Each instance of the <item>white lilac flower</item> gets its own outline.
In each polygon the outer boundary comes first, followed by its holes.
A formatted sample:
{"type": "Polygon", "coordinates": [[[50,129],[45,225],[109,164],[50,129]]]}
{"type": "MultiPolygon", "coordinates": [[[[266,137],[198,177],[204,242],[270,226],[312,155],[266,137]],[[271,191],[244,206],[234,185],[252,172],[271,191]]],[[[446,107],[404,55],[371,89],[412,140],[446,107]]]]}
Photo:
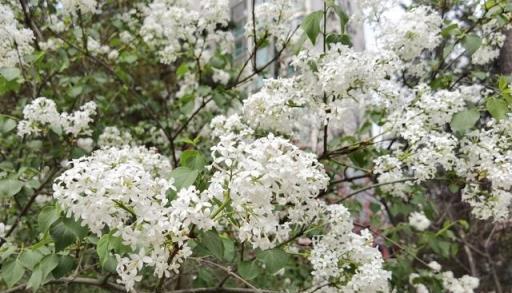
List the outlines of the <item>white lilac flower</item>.
{"type": "Polygon", "coordinates": [[[409,225],[410,225],[414,228],[419,231],[423,231],[427,229],[430,226],[431,222],[425,215],[423,212],[412,212],[409,216],[408,221],[409,219],[409,225]]]}
{"type": "Polygon", "coordinates": [[[96,114],[96,104],[93,102],[89,102],[81,106],[79,110],[72,113],[59,113],[57,109],[54,101],[43,97],[41,97],[34,100],[23,109],[23,120],[20,121],[17,126],[17,132],[19,136],[32,135],[39,135],[50,129],[57,131],[62,130],[66,133],[74,137],[77,137],[81,135],[90,135],[91,133],[90,125],[93,121],[92,116],[96,114]]]}
{"type": "Polygon", "coordinates": [[[432,262],[428,263],[428,267],[434,271],[435,272],[440,272],[442,268],[440,264],[439,263],[435,261],[430,261],[432,262]]]}
{"type": "Polygon", "coordinates": [[[132,140],[133,140],[131,135],[129,132],[120,130],[114,126],[105,127],[105,128],[101,134],[98,139],[98,145],[101,147],[122,146],[131,144],[132,140]]]}
{"type": "Polygon", "coordinates": [[[319,54],[315,49],[302,51],[293,60],[292,65],[302,74],[289,78],[267,80],[260,91],[250,96],[244,103],[244,116],[251,127],[288,134],[293,134],[299,129],[309,129],[307,125],[315,127],[322,126],[330,119],[337,119],[341,121],[347,116],[347,105],[353,105],[352,101],[357,101],[364,105],[370,105],[378,103],[372,97],[381,97],[377,92],[381,87],[381,81],[393,72],[397,63],[393,55],[384,52],[377,54],[365,52],[358,52],[347,46],[333,44],[325,54],[319,54]],[[324,94],[328,101],[324,101],[324,94]],[[369,95],[373,99],[368,99],[369,95]]]}
{"type": "Polygon", "coordinates": [[[46,127],[57,129],[61,126],[61,118],[54,101],[43,97],[41,97],[34,100],[23,109],[23,119],[18,123],[17,132],[19,136],[30,135],[40,135],[46,127]]]}
{"type": "Polygon", "coordinates": [[[77,141],[77,146],[86,151],[86,152],[90,152],[92,151],[94,142],[92,138],[88,137],[86,138],[79,138],[77,141]]]}
{"type": "Polygon", "coordinates": [[[465,275],[458,279],[454,277],[453,273],[452,271],[442,272],[441,277],[444,289],[451,293],[473,293],[475,289],[479,286],[479,279],[468,275],[465,275]]]}
{"type": "Polygon", "coordinates": [[[80,13],[95,13],[99,11],[98,8],[98,4],[97,0],[62,0],[61,2],[65,14],[72,15],[76,15],[80,10],[80,13]]]}
{"type": "Polygon", "coordinates": [[[255,31],[257,39],[260,40],[264,37],[271,39],[275,38],[277,41],[279,46],[283,45],[287,37],[290,33],[290,25],[289,21],[293,16],[293,9],[294,5],[298,5],[291,0],[279,0],[275,1],[268,1],[256,5],[254,13],[256,19],[255,30],[252,17],[249,17],[249,21],[245,24],[245,32],[248,39],[252,41],[255,31]]]}
{"type": "Polygon", "coordinates": [[[295,129],[305,115],[309,104],[312,102],[306,96],[301,94],[303,92],[296,87],[299,85],[295,78],[282,78],[284,79],[267,80],[263,88],[258,92],[248,97],[244,102],[243,111],[244,117],[248,123],[253,128],[257,128],[289,134],[295,129]]]}
{"type": "Polygon", "coordinates": [[[25,64],[25,57],[33,52],[33,49],[31,43],[34,37],[33,33],[30,29],[20,28],[20,25],[16,18],[14,13],[9,6],[0,4],[0,67],[17,67],[25,64]]]}
{"type": "Polygon", "coordinates": [[[403,61],[410,61],[420,56],[424,50],[431,50],[437,47],[442,39],[440,34],[441,30],[442,18],[436,11],[426,6],[418,6],[404,13],[401,17],[397,18],[393,15],[389,15],[387,19],[383,22],[381,36],[381,45],[384,49],[394,51],[403,61]]]}
{"type": "Polygon", "coordinates": [[[478,65],[483,65],[495,60],[500,54],[500,50],[505,42],[506,38],[502,31],[512,28],[510,25],[504,26],[499,24],[497,19],[493,19],[481,26],[481,32],[482,42],[477,50],[472,54],[471,59],[472,63],[478,65]]]}
{"type": "Polygon", "coordinates": [[[213,81],[219,83],[223,85],[225,85],[229,82],[230,78],[230,77],[229,73],[223,70],[214,68],[213,70],[214,72],[212,77],[213,81]]]}
{"type": "MultiPolygon", "coordinates": [[[[225,0],[220,0],[193,2],[185,0],[172,1],[160,0],[155,0],[145,8],[145,18],[140,33],[145,42],[157,50],[162,63],[169,64],[174,62],[181,51],[188,48],[193,45],[196,48],[206,48],[216,43],[221,50],[228,50],[226,46],[229,38],[228,34],[220,31],[216,31],[218,25],[227,26],[229,19],[229,2],[225,0]]],[[[197,51],[199,52],[194,52],[197,57],[207,59],[208,54],[202,50],[197,51]]]]}
{"type": "Polygon", "coordinates": [[[460,176],[466,178],[467,183],[462,192],[462,199],[471,205],[473,214],[480,219],[485,219],[492,218],[496,221],[505,220],[510,217],[510,210],[512,202],[512,193],[509,191],[512,186],[512,166],[511,151],[512,131],[510,130],[512,126],[512,117],[509,116],[499,121],[492,120],[484,127],[480,129],[468,132],[461,142],[461,151],[459,163],[457,171],[460,176]]]}
{"type": "Polygon", "coordinates": [[[72,113],[61,113],[60,123],[64,132],[73,136],[84,135],[90,135],[92,131],[89,124],[93,122],[92,116],[96,115],[96,104],[91,101],[81,106],[79,110],[72,113]]]}
{"type": "Polygon", "coordinates": [[[0,238],[6,237],[5,236],[7,232],[11,227],[10,225],[7,225],[2,222],[0,222],[0,238]]]}
{"type": "Polygon", "coordinates": [[[71,167],[56,179],[53,186],[55,198],[68,216],[72,216],[86,226],[99,237],[108,230],[121,238],[133,251],[128,256],[117,255],[118,263],[117,270],[123,283],[129,291],[133,289],[134,283],[141,280],[140,271],[145,266],[153,267],[155,276],[169,276],[171,271],[177,271],[183,261],[191,252],[186,242],[193,224],[200,230],[208,230],[214,226],[211,217],[211,203],[193,186],[178,191],[175,199],[170,201],[167,193],[175,189],[172,178],[170,177],[171,167],[170,161],[153,150],[149,150],[143,147],[133,147],[125,146],[121,148],[112,147],[95,151],[89,156],[73,160],[67,165],[71,167]],[[177,255],[168,263],[169,256],[174,249],[177,255]]]}
{"type": "Polygon", "coordinates": [[[328,225],[328,232],[324,235],[319,236],[314,240],[310,258],[311,263],[313,267],[313,283],[319,292],[389,292],[388,281],[391,277],[391,273],[384,269],[382,256],[379,250],[373,246],[373,238],[371,234],[368,230],[362,230],[360,235],[352,232],[352,222],[348,211],[343,205],[330,205],[326,207],[325,215],[325,220],[328,225]]]}
{"type": "Polygon", "coordinates": [[[219,140],[216,146],[212,147],[213,167],[215,171],[210,186],[206,192],[209,197],[224,201],[229,200],[231,208],[236,212],[232,215],[239,223],[238,238],[242,241],[249,241],[254,248],[268,249],[288,239],[293,225],[310,224],[318,213],[318,203],[313,199],[327,186],[328,178],[315,155],[302,151],[288,141],[271,134],[265,137],[256,139],[251,136],[252,132],[240,121],[238,116],[233,116],[229,118],[217,117],[212,123],[212,127],[219,140]]]}

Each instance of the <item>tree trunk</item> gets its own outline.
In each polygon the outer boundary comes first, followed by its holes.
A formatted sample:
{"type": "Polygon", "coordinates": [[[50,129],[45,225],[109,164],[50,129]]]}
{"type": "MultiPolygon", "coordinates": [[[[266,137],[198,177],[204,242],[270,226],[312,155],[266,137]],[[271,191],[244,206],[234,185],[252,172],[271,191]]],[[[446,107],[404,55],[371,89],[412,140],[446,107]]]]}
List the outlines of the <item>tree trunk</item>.
{"type": "Polygon", "coordinates": [[[511,74],[512,72],[512,29],[505,32],[506,38],[505,42],[501,50],[497,65],[498,69],[499,72],[503,74],[511,74]]]}

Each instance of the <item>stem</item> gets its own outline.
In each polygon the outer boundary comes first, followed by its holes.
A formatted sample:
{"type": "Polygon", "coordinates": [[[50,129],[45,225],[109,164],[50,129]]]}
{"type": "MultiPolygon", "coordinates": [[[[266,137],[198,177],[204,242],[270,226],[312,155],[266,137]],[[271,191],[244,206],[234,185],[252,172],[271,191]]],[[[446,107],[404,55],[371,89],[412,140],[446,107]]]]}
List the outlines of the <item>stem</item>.
{"type": "Polygon", "coordinates": [[[337,201],[337,202],[341,202],[350,198],[353,197],[353,196],[365,191],[383,186],[388,185],[404,182],[413,181],[418,180],[415,178],[407,178],[403,179],[387,182],[377,184],[365,187],[355,191],[349,194],[337,201]]]}
{"type": "Polygon", "coordinates": [[[27,214],[35,200],[40,193],[46,186],[51,180],[58,171],[57,167],[49,173],[45,180],[41,183],[40,187],[34,190],[34,193],[29,200],[23,209],[17,217],[9,230],[5,235],[4,237],[0,237],[0,248],[5,242],[6,244],[6,239],[12,234],[17,227],[21,221],[22,218],[27,214]]]}
{"type": "Polygon", "coordinates": [[[190,258],[190,259],[209,265],[209,266],[217,268],[225,272],[229,275],[235,278],[240,281],[244,284],[249,287],[254,291],[252,292],[263,292],[263,291],[257,288],[249,282],[241,277],[230,269],[218,264],[205,259],[193,257],[190,258]]]}
{"type": "MultiPolygon", "coordinates": [[[[326,1],[324,1],[323,6],[323,53],[325,54],[327,50],[326,42],[327,32],[327,6],[326,1]]],[[[323,131],[323,149],[322,156],[325,156],[328,152],[328,125],[329,121],[327,117],[326,119],[323,131]]],[[[327,95],[325,91],[324,90],[323,97],[323,102],[327,107],[327,95]]]]}
{"type": "MultiPolygon", "coordinates": [[[[50,284],[69,284],[71,283],[76,284],[87,285],[102,288],[111,292],[126,292],[124,287],[113,283],[107,282],[106,283],[102,280],[92,279],[94,278],[74,277],[68,277],[62,278],[56,280],[52,280],[48,281],[45,285],[50,284]]],[[[27,284],[23,284],[18,286],[17,286],[8,290],[2,292],[4,293],[25,292],[27,288],[27,284]]],[[[202,291],[205,292],[207,291],[202,291]]]]}

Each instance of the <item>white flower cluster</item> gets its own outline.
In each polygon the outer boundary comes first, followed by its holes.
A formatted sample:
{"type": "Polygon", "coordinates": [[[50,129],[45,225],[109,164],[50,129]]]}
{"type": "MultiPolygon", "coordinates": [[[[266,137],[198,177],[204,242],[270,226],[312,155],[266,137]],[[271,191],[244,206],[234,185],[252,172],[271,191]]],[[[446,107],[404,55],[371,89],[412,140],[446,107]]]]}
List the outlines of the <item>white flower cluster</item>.
{"type": "Polygon", "coordinates": [[[373,97],[381,97],[377,93],[381,86],[380,82],[393,72],[398,60],[385,52],[381,54],[368,54],[361,52],[357,52],[347,46],[337,44],[332,46],[324,55],[313,50],[300,52],[293,62],[293,64],[301,74],[293,77],[274,80],[267,80],[262,90],[248,98],[244,103],[244,117],[251,126],[287,134],[292,134],[295,130],[300,129],[316,120],[320,120],[320,126],[328,119],[340,118],[345,114],[346,106],[345,100],[351,99],[361,103],[370,105],[375,103],[373,97]],[[327,103],[324,103],[324,92],[328,97],[327,103]],[[369,95],[373,99],[368,99],[369,95]]]}
{"type": "Polygon", "coordinates": [[[114,126],[109,127],[105,127],[102,133],[98,138],[98,146],[103,147],[120,146],[127,145],[131,144],[133,139],[130,133],[126,131],[122,131],[114,126]]]}
{"type": "Polygon", "coordinates": [[[431,222],[425,215],[422,211],[420,212],[412,212],[409,216],[408,221],[409,219],[409,225],[410,225],[414,228],[419,231],[423,231],[425,230],[430,226],[431,222]]]}
{"type": "Polygon", "coordinates": [[[388,10],[397,4],[397,1],[393,0],[358,0],[358,8],[351,17],[352,19],[349,21],[361,22],[365,20],[371,23],[379,21],[382,15],[388,10]]]}
{"type": "Polygon", "coordinates": [[[437,12],[426,6],[419,6],[405,12],[402,16],[398,18],[393,15],[389,15],[383,24],[379,43],[386,49],[395,52],[403,61],[410,61],[420,56],[424,50],[431,50],[437,47],[441,41],[440,35],[442,23],[442,18],[437,12]]]}
{"type": "Polygon", "coordinates": [[[15,16],[13,11],[9,6],[0,4],[0,67],[11,67],[22,66],[25,62],[25,56],[30,54],[34,51],[31,43],[34,37],[33,32],[29,29],[21,28],[15,16]]]}
{"type": "Polygon", "coordinates": [[[496,220],[507,220],[510,216],[510,210],[512,202],[512,195],[511,191],[512,183],[512,117],[508,117],[499,121],[491,120],[484,128],[468,133],[461,143],[461,160],[459,164],[458,172],[460,176],[464,176],[468,182],[463,191],[463,199],[471,205],[473,214],[482,219],[494,218],[496,220]]]}
{"type": "MultiPolygon", "coordinates": [[[[505,41],[506,37],[503,33],[504,27],[498,23],[497,19],[493,19],[485,24],[481,27],[481,32],[482,42],[480,46],[474,53],[471,57],[472,63],[478,65],[483,65],[495,60],[500,55],[500,49],[503,45],[505,41]]],[[[512,27],[509,25],[504,28],[509,29],[512,27]]]]}
{"type": "MultiPolygon", "coordinates": [[[[456,152],[458,147],[459,141],[454,135],[445,131],[445,127],[451,122],[454,114],[466,109],[467,101],[474,101],[479,99],[479,91],[469,92],[467,88],[459,88],[452,91],[444,90],[433,92],[424,85],[420,85],[411,97],[407,97],[395,105],[401,105],[395,109],[390,109],[387,123],[384,128],[407,142],[408,146],[407,152],[400,149],[402,145],[398,144],[392,155],[387,155],[376,159],[374,173],[379,175],[378,179],[379,183],[385,183],[407,178],[414,178],[421,182],[434,178],[437,174],[440,167],[447,171],[453,170],[458,163],[459,159],[456,152]]],[[[407,197],[406,193],[413,182],[402,182],[404,183],[390,185],[383,187],[384,191],[391,192],[400,197],[407,197]]]]}
{"type": "Polygon", "coordinates": [[[186,257],[192,253],[186,242],[193,225],[200,229],[211,229],[213,222],[210,218],[211,204],[193,186],[178,191],[176,199],[170,201],[167,193],[175,188],[170,174],[171,166],[169,160],[156,153],[143,147],[125,147],[101,149],[94,152],[89,156],[74,160],[70,163],[71,168],[58,177],[53,185],[54,196],[69,216],[73,216],[97,235],[101,236],[106,228],[130,247],[133,253],[128,256],[117,255],[118,263],[117,270],[121,280],[128,290],[133,289],[134,283],[141,280],[140,272],[143,266],[154,267],[154,274],[160,277],[164,275],[168,277],[172,271],[176,271],[186,257]]]}
{"type": "MultiPolygon", "coordinates": [[[[423,273],[423,277],[426,277],[438,279],[442,282],[444,292],[455,293],[473,293],[479,285],[479,279],[468,275],[463,275],[462,277],[458,278],[455,277],[452,271],[441,272],[441,266],[436,262],[434,261],[428,264],[432,271],[432,272],[423,273]]],[[[421,283],[420,279],[420,275],[414,273],[409,276],[409,283],[415,288],[417,293],[429,293],[427,286],[421,283]]]]}
{"type": "Polygon", "coordinates": [[[0,222],[0,238],[6,237],[5,236],[5,235],[7,232],[11,227],[10,225],[7,225],[2,222],[0,222]]]}
{"type": "Polygon", "coordinates": [[[80,10],[80,13],[94,13],[98,12],[98,4],[97,0],[62,0],[61,2],[63,9],[64,13],[68,15],[76,15],[80,10]]]}
{"type": "Polygon", "coordinates": [[[213,73],[212,77],[213,81],[223,85],[227,85],[230,79],[230,77],[229,73],[223,70],[219,69],[213,68],[213,73]]]}
{"type": "Polygon", "coordinates": [[[95,39],[88,35],[87,40],[87,48],[88,52],[92,54],[93,56],[102,55],[107,55],[108,59],[111,60],[115,60],[119,56],[119,52],[117,50],[113,49],[106,45],[102,45],[95,39]]]}
{"type": "Polygon", "coordinates": [[[293,8],[296,3],[292,0],[278,0],[276,1],[267,1],[256,5],[254,11],[256,20],[255,29],[251,16],[248,16],[249,20],[245,26],[245,32],[248,39],[252,40],[254,36],[254,31],[256,32],[256,36],[259,41],[264,38],[271,39],[276,38],[278,42],[278,46],[283,44],[286,40],[286,38],[290,33],[290,25],[289,20],[292,19],[293,8]]]}
{"type": "MultiPolygon", "coordinates": [[[[364,100],[369,92],[378,88],[380,82],[393,72],[395,69],[396,60],[386,52],[378,55],[370,52],[358,52],[344,45],[338,44],[332,46],[325,55],[320,58],[316,65],[318,69],[318,80],[323,91],[328,95],[341,96],[338,98],[352,98],[358,101],[364,100]]],[[[316,87],[320,86],[317,83],[316,87]]]]}
{"type": "Polygon", "coordinates": [[[243,110],[245,119],[251,127],[255,129],[260,128],[266,130],[275,131],[283,133],[291,133],[299,122],[304,116],[311,102],[307,97],[301,95],[301,90],[295,87],[300,85],[295,78],[284,78],[273,80],[267,80],[263,88],[258,92],[250,96],[244,101],[243,110]]]}
{"type": "Polygon", "coordinates": [[[215,172],[208,189],[209,197],[217,199],[224,202],[228,201],[234,213],[230,214],[238,224],[237,230],[240,241],[248,241],[254,248],[269,249],[282,242],[287,240],[294,225],[310,224],[318,214],[319,203],[315,199],[319,192],[327,187],[328,179],[322,167],[316,159],[316,155],[302,151],[288,141],[270,134],[268,136],[256,139],[251,136],[252,131],[240,121],[239,116],[233,116],[227,119],[221,116],[216,118],[212,126],[215,130],[214,134],[218,134],[219,143],[212,148],[213,166],[215,172]]]}
{"type": "Polygon", "coordinates": [[[17,132],[19,136],[32,135],[39,135],[48,130],[48,128],[58,131],[63,130],[65,133],[75,137],[82,135],[91,135],[90,123],[93,122],[92,116],[96,114],[96,104],[93,102],[89,102],[81,106],[80,109],[72,113],[58,113],[55,101],[42,97],[41,97],[34,100],[23,109],[23,120],[20,121],[17,126],[17,132]]]}
{"type": "MultiPolygon", "coordinates": [[[[422,85],[415,89],[413,97],[402,100],[402,105],[390,110],[387,123],[384,127],[394,135],[404,140],[408,148],[403,151],[403,145],[396,143],[391,155],[384,155],[375,160],[374,174],[378,175],[378,183],[389,183],[403,179],[412,178],[418,183],[435,178],[441,170],[455,173],[466,181],[466,185],[462,192],[462,199],[471,205],[473,214],[481,219],[505,220],[509,217],[512,200],[510,189],[512,185],[512,162],[511,158],[512,138],[512,117],[507,117],[498,121],[491,119],[480,129],[467,132],[459,138],[446,129],[456,114],[466,111],[480,102],[485,94],[480,86],[462,86],[451,91],[445,90],[431,91],[422,85]]],[[[407,197],[413,182],[409,181],[382,186],[381,190],[403,198],[407,197]]],[[[473,110],[477,120],[480,116],[479,111],[473,110]]]]}
{"type": "Polygon", "coordinates": [[[229,19],[229,1],[225,0],[203,1],[197,2],[185,0],[154,0],[146,9],[145,13],[146,15],[140,33],[146,43],[158,49],[162,63],[168,64],[173,63],[183,50],[195,48],[194,55],[199,58],[206,59],[210,56],[203,51],[209,46],[216,44],[218,49],[229,51],[231,50],[228,40],[233,37],[230,33],[217,30],[217,26],[227,26],[229,19]]]}
{"type": "Polygon", "coordinates": [[[379,250],[373,246],[373,238],[371,234],[368,230],[362,230],[360,235],[352,232],[352,224],[349,211],[343,205],[330,205],[326,207],[326,223],[330,229],[328,233],[319,237],[314,240],[310,258],[313,268],[313,284],[316,292],[330,293],[343,292],[389,292],[388,281],[391,277],[391,273],[384,269],[382,256],[379,250]]]}
{"type": "Polygon", "coordinates": [[[453,293],[472,293],[479,285],[479,279],[468,275],[465,275],[460,278],[455,278],[453,272],[449,271],[441,273],[441,275],[443,286],[448,292],[453,293]]]}

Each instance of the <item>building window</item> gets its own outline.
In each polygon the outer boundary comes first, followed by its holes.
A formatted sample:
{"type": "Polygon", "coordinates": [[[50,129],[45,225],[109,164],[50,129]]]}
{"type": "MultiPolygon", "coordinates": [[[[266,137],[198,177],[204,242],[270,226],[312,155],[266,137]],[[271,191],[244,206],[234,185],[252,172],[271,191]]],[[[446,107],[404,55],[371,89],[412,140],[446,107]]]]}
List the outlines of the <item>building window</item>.
{"type": "Polygon", "coordinates": [[[257,67],[261,67],[268,63],[271,59],[271,56],[270,51],[271,47],[270,46],[266,46],[268,47],[260,48],[256,53],[256,63],[257,67]]]}
{"type": "Polygon", "coordinates": [[[234,58],[237,59],[243,56],[247,50],[247,47],[245,38],[240,38],[235,41],[235,47],[234,58]]]}
{"type": "Polygon", "coordinates": [[[244,23],[245,21],[247,9],[246,6],[246,1],[244,0],[233,6],[232,5],[231,12],[231,18],[233,22],[237,23],[241,22],[244,23]]]}

